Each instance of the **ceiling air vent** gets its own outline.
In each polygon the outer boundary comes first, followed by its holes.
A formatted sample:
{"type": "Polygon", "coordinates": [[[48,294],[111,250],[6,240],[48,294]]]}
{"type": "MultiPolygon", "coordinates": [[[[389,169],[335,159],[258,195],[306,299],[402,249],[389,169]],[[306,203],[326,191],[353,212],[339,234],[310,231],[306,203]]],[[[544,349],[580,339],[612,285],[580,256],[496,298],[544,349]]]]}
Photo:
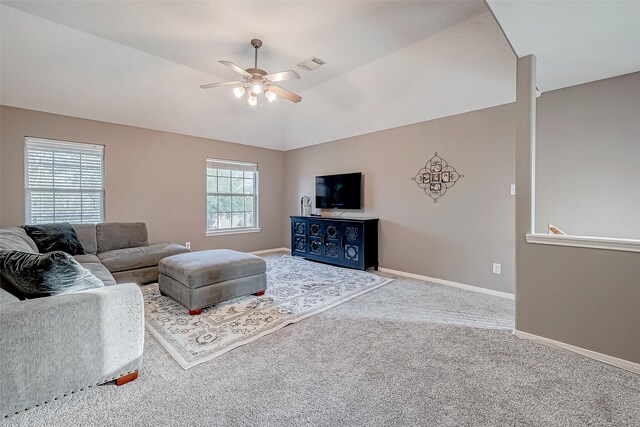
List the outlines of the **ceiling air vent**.
{"type": "Polygon", "coordinates": [[[310,71],[314,70],[324,64],[326,64],[326,62],[316,57],[309,57],[303,61],[298,64],[299,67],[308,71],[310,71]]]}

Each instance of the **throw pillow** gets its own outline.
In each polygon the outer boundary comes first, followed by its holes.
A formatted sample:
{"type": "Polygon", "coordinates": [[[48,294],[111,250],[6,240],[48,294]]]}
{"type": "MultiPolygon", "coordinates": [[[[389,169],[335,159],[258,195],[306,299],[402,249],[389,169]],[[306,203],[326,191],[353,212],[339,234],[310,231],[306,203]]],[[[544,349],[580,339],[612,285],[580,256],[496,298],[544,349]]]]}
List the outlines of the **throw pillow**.
{"type": "Polygon", "coordinates": [[[69,293],[89,289],[104,287],[104,283],[88,270],[84,268],[71,256],[65,252],[57,251],[43,254],[39,254],[10,250],[0,250],[0,276],[20,292],[27,298],[35,298],[69,293]]]}
{"type": "Polygon", "coordinates": [[[51,224],[29,225],[22,226],[30,238],[35,242],[39,252],[44,253],[56,251],[62,251],[72,255],[83,255],[85,252],[83,247],[74,228],[68,223],[53,223],[51,224]]]}

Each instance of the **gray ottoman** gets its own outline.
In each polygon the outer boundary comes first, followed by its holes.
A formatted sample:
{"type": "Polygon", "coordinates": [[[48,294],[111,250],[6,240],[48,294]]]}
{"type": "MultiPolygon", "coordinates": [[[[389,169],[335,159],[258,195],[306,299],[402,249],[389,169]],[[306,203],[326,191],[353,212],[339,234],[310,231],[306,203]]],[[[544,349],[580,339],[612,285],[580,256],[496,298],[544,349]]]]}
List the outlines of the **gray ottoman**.
{"type": "Polygon", "coordinates": [[[187,253],[166,257],[159,261],[159,286],[160,292],[173,298],[188,308],[190,314],[195,315],[200,314],[202,308],[215,304],[222,301],[249,294],[263,295],[267,287],[266,263],[263,259],[255,255],[229,250],[207,250],[196,252],[187,253]]]}

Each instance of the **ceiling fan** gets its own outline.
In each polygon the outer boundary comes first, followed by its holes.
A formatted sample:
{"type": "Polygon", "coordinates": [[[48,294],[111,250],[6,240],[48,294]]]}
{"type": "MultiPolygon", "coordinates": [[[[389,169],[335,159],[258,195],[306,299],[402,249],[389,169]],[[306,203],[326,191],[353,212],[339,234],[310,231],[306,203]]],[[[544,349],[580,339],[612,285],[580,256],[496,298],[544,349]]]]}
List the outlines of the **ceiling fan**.
{"type": "Polygon", "coordinates": [[[253,106],[257,105],[259,95],[263,93],[269,102],[273,102],[278,96],[285,98],[295,103],[300,102],[303,98],[294,93],[273,84],[275,82],[283,81],[287,80],[300,79],[299,73],[290,70],[269,74],[264,70],[257,68],[258,49],[262,46],[262,41],[258,39],[252,39],[251,44],[255,50],[255,63],[253,68],[243,69],[237,65],[229,61],[220,60],[220,63],[228,67],[242,76],[242,80],[219,82],[199,86],[204,89],[223,86],[236,86],[233,90],[234,94],[237,98],[242,98],[246,93],[246,101],[248,105],[253,106]]]}

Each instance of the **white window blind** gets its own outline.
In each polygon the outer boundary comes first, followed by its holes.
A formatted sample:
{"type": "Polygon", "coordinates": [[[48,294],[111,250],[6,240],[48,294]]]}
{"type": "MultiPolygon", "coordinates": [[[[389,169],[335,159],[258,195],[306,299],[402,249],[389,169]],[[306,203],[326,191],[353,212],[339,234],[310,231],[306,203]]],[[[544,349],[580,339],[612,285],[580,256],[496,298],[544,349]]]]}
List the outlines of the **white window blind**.
{"type": "Polygon", "coordinates": [[[212,159],[207,159],[207,232],[254,230],[258,228],[258,167],[257,163],[251,163],[212,159]]]}
{"type": "Polygon", "coordinates": [[[104,146],[27,137],[25,143],[25,223],[36,224],[56,222],[87,223],[104,222],[104,181],[104,146]]]}

